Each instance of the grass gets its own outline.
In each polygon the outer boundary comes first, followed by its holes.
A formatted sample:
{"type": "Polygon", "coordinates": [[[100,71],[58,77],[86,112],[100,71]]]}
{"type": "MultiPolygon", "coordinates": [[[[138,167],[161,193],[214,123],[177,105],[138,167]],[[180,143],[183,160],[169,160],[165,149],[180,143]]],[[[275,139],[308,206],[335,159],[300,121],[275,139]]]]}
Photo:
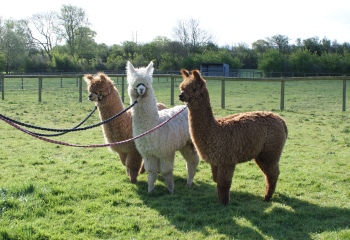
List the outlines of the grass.
{"type": "MultiPolygon", "coordinates": [[[[350,239],[350,194],[349,190],[350,178],[349,152],[350,148],[350,112],[341,112],[342,81],[303,81],[286,83],[285,111],[279,112],[279,83],[234,82],[226,84],[226,109],[220,109],[220,83],[208,80],[208,85],[215,115],[222,116],[237,112],[256,110],[272,110],[284,117],[289,129],[289,135],[281,160],[281,173],[275,195],[270,203],[262,202],[265,185],[262,173],[253,162],[237,165],[231,189],[231,203],[225,207],[219,204],[216,197],[216,187],[212,180],[209,165],[201,161],[192,188],[185,187],[186,181],[185,161],[177,153],[175,164],[175,194],[169,195],[161,175],[156,183],[155,193],[147,194],[147,174],[140,175],[138,185],[130,184],[119,158],[104,148],[76,148],[57,145],[33,138],[0,121],[0,140],[1,144],[0,161],[0,239],[350,239]]],[[[71,127],[83,119],[94,106],[87,99],[86,91],[82,103],[78,103],[78,92],[74,80],[66,80],[62,89],[57,81],[52,80],[43,87],[43,101],[39,103],[34,85],[21,90],[7,82],[9,88],[0,104],[0,113],[27,123],[43,126],[59,128],[71,127]]],[[[54,139],[71,143],[84,144],[104,143],[100,127],[85,131],[68,134],[54,139]]],[[[158,101],[170,104],[170,83],[163,79],[153,82],[158,101]]],[[[94,114],[86,125],[98,122],[98,114],[94,114]]]]}

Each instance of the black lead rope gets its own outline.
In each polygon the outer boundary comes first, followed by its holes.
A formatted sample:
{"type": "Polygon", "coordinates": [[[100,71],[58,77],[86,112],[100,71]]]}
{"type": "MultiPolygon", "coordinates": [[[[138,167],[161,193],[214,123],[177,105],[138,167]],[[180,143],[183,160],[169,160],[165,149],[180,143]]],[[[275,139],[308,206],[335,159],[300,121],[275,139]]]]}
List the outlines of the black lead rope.
{"type": "Polygon", "coordinates": [[[58,134],[45,134],[32,132],[30,133],[42,136],[56,136],[62,135],[77,128],[87,121],[87,119],[91,117],[92,114],[96,111],[97,107],[96,105],[94,108],[84,120],[77,125],[69,129],[58,129],[41,127],[29,124],[24,123],[0,114],[1,117],[18,125],[22,126],[39,130],[55,132],[61,132],[58,134]]]}
{"type": "Polygon", "coordinates": [[[89,115],[80,123],[74,127],[69,129],[60,129],[48,128],[40,127],[20,122],[0,114],[0,117],[16,124],[30,128],[46,131],[56,132],[60,132],[59,133],[53,134],[46,134],[33,132],[26,130],[32,134],[39,136],[50,136],[48,137],[59,136],[68,133],[68,132],[81,131],[93,128],[109,122],[110,121],[118,117],[124,113],[132,107],[138,102],[137,98],[131,105],[123,110],[112,117],[101,122],[96,124],[80,128],[79,127],[94,113],[97,108],[97,106],[93,109],[89,115]]]}
{"type": "MultiPolygon", "coordinates": [[[[78,129],[82,124],[86,122],[88,118],[90,118],[92,114],[96,111],[97,107],[96,105],[94,108],[86,118],[81,122],[77,125],[70,129],[67,129],[59,133],[53,134],[46,134],[40,133],[29,131],[28,132],[35,135],[47,137],[51,137],[60,136],[72,131],[75,129],[78,129]]],[[[55,131],[57,130],[56,128],[55,131]]],[[[48,131],[50,130],[45,130],[48,131]]]]}

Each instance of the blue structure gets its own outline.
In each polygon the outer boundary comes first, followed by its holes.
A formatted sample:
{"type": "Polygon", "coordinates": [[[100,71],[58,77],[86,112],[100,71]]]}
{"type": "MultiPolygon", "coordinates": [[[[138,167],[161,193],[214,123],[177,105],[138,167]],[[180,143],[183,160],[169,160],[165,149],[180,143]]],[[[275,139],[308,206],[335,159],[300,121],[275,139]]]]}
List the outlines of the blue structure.
{"type": "Polygon", "coordinates": [[[200,71],[202,75],[203,76],[220,76],[229,77],[229,65],[224,63],[202,63],[200,67],[200,71]]]}

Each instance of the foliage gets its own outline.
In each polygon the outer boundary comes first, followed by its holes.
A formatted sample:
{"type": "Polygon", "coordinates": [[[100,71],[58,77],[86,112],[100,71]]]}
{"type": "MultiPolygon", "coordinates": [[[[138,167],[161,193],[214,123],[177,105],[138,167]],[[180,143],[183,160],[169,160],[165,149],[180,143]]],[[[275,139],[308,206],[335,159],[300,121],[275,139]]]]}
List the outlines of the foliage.
{"type": "Polygon", "coordinates": [[[285,57],[283,54],[281,54],[279,50],[275,49],[271,49],[262,54],[262,55],[260,58],[258,65],[258,69],[264,71],[265,73],[270,72],[280,72],[284,71],[285,57]]]}
{"type": "Polygon", "coordinates": [[[200,25],[199,21],[194,19],[178,20],[173,30],[173,40],[163,36],[156,36],[150,43],[139,43],[133,40],[107,46],[106,44],[97,44],[95,40],[96,32],[91,28],[85,10],[76,6],[68,5],[62,5],[58,12],[38,13],[26,20],[0,20],[0,56],[4,56],[0,62],[0,70],[7,72],[62,71],[95,71],[122,70],[125,61],[129,60],[138,66],[146,65],[152,60],[158,71],[167,72],[177,72],[181,68],[199,69],[202,62],[218,62],[227,63],[231,69],[241,68],[246,69],[261,69],[267,77],[273,70],[290,76],[292,72],[314,74],[324,73],[335,74],[349,74],[349,61],[350,43],[339,44],[336,40],[332,42],[326,38],[313,37],[305,39],[297,39],[296,44],[291,44],[288,36],[279,34],[256,40],[251,47],[244,43],[240,43],[229,46],[218,46],[213,40],[213,36],[200,25]],[[56,62],[59,58],[58,51],[64,61],[56,62]]]}
{"type": "Polygon", "coordinates": [[[24,68],[24,69],[28,69],[27,72],[29,69],[33,72],[41,72],[45,71],[50,68],[49,67],[48,65],[50,61],[49,61],[48,57],[41,55],[36,54],[34,55],[30,55],[25,59],[24,68]]]}
{"type": "Polygon", "coordinates": [[[289,59],[292,67],[292,71],[301,72],[314,72],[318,70],[319,70],[318,64],[317,60],[318,60],[316,53],[312,53],[310,50],[306,49],[299,49],[290,54],[289,59]]]}
{"type": "Polygon", "coordinates": [[[58,70],[64,69],[66,71],[79,71],[81,66],[81,65],[78,64],[78,62],[77,58],[75,58],[67,54],[63,54],[55,53],[53,56],[53,67],[57,69],[58,70]]]}
{"type": "Polygon", "coordinates": [[[319,57],[321,67],[323,72],[341,72],[342,70],[342,57],[340,54],[336,53],[324,53],[319,57]]]}
{"type": "Polygon", "coordinates": [[[1,52],[4,57],[4,62],[2,68],[5,68],[6,73],[10,73],[12,71],[21,71],[23,68],[25,58],[28,54],[29,50],[28,46],[26,45],[27,41],[27,36],[25,27],[25,23],[22,21],[7,20],[4,24],[3,28],[1,32],[0,44],[0,48],[1,52]]]}
{"type": "Polygon", "coordinates": [[[342,60],[342,72],[345,73],[349,73],[350,71],[350,52],[346,50],[345,49],[344,54],[342,60]]]}

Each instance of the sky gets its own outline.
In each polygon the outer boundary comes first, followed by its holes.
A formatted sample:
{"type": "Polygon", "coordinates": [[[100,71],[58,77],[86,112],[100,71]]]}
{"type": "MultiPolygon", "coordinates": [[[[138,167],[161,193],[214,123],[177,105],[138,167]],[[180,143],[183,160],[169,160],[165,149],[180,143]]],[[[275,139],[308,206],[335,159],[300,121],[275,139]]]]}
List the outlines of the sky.
{"type": "Polygon", "coordinates": [[[173,40],[173,28],[177,26],[177,21],[187,21],[191,19],[198,21],[199,27],[213,36],[213,42],[220,46],[232,46],[244,43],[250,47],[253,42],[280,34],[288,37],[290,44],[294,44],[297,38],[304,39],[315,37],[321,39],[326,38],[331,41],[335,40],[339,43],[350,42],[350,0],[342,0],[323,1],[319,0],[263,0],[246,0],[242,1],[222,0],[211,1],[183,0],[170,1],[162,0],[129,0],[123,1],[97,0],[57,0],[53,1],[41,0],[7,0],[1,2],[0,15],[3,19],[13,19],[18,20],[28,18],[35,14],[53,11],[59,12],[62,5],[70,5],[82,8],[85,12],[91,24],[90,28],[98,34],[95,38],[96,43],[104,43],[108,45],[119,44],[125,41],[136,41],[140,43],[150,42],[158,36],[163,36],[173,40]]]}

